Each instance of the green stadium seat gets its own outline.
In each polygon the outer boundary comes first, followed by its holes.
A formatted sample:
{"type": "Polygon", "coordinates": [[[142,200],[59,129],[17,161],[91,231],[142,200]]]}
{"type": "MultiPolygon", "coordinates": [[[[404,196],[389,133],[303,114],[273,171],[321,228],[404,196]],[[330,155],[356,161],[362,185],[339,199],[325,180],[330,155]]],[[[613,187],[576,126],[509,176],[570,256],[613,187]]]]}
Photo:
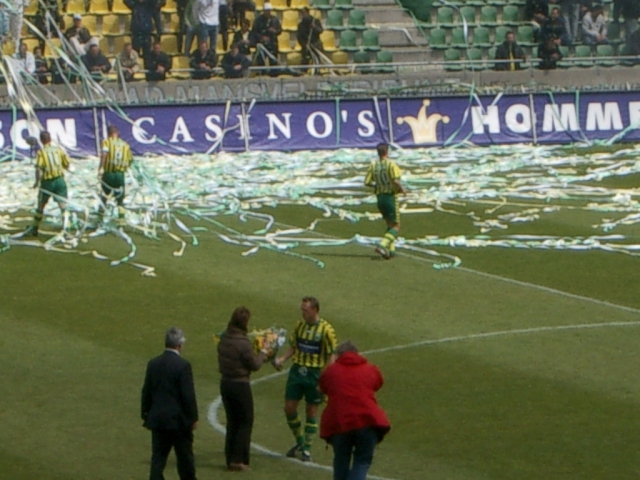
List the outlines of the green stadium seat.
{"type": "Polygon", "coordinates": [[[394,67],[385,67],[384,64],[393,63],[393,57],[392,52],[386,50],[382,50],[376,53],[376,63],[381,64],[376,70],[382,73],[390,73],[394,72],[394,67]]]}
{"type": "Polygon", "coordinates": [[[505,40],[506,34],[512,30],[508,27],[504,26],[500,26],[496,28],[495,33],[495,37],[494,44],[500,44],[504,42],[505,40]]]}
{"type": "Polygon", "coordinates": [[[607,25],[607,39],[613,44],[619,45],[618,44],[622,43],[621,34],[621,24],[617,22],[612,22],[607,25]]]}
{"type": "Polygon", "coordinates": [[[353,0],[334,0],[334,9],[350,10],[354,8],[352,1],[353,0]]]}
{"type": "Polygon", "coordinates": [[[444,59],[445,63],[443,68],[448,71],[458,71],[463,70],[463,66],[461,62],[461,54],[460,50],[454,49],[449,49],[444,52],[444,59]]]}
{"type": "Polygon", "coordinates": [[[437,28],[430,30],[429,42],[429,46],[433,49],[443,49],[447,48],[446,37],[446,32],[444,29],[437,28]]]}
{"type": "Polygon", "coordinates": [[[596,48],[596,61],[598,65],[606,67],[611,67],[616,65],[618,61],[611,59],[600,59],[597,57],[612,57],[616,55],[613,45],[607,44],[605,45],[598,45],[596,48]]]}
{"type": "Polygon", "coordinates": [[[502,11],[502,23],[505,25],[517,26],[520,22],[520,18],[519,7],[512,5],[506,5],[502,11]]]}
{"type": "Polygon", "coordinates": [[[487,58],[490,60],[495,60],[497,51],[497,49],[496,47],[492,47],[488,49],[487,54],[487,58]]]}
{"type": "Polygon", "coordinates": [[[380,50],[379,39],[379,34],[378,30],[369,29],[371,30],[365,30],[362,35],[362,46],[365,50],[372,51],[376,51],[380,50]]]}
{"type": "Polygon", "coordinates": [[[339,44],[339,48],[344,51],[356,51],[360,49],[357,45],[357,33],[352,30],[345,30],[341,32],[340,37],[339,44]]]}
{"type": "Polygon", "coordinates": [[[468,48],[468,43],[464,33],[464,29],[461,27],[457,27],[451,30],[451,39],[450,43],[451,47],[458,48],[468,48]]]}
{"type": "Polygon", "coordinates": [[[486,65],[482,58],[482,51],[478,48],[470,48],[467,52],[467,58],[470,60],[468,68],[473,71],[478,71],[486,69],[486,65]]]}
{"type": "Polygon", "coordinates": [[[352,10],[349,14],[348,24],[348,28],[356,30],[364,30],[367,28],[365,20],[365,12],[361,10],[352,10]]]}
{"type": "Polygon", "coordinates": [[[473,36],[473,43],[472,41],[474,47],[484,48],[488,48],[493,45],[490,39],[490,32],[489,28],[485,27],[479,27],[473,30],[473,36]]]}
{"type": "Polygon", "coordinates": [[[470,6],[465,6],[460,9],[460,15],[458,23],[459,25],[463,25],[463,18],[469,26],[475,26],[476,22],[475,15],[475,8],[470,6]]]}
{"type": "Polygon", "coordinates": [[[437,13],[437,21],[438,27],[443,28],[452,28],[455,26],[454,17],[454,12],[453,8],[449,7],[439,7],[437,13]]]}
{"type": "Polygon", "coordinates": [[[497,7],[488,5],[481,8],[480,25],[482,26],[491,27],[495,27],[500,25],[497,19],[497,7]]]}
{"type": "Polygon", "coordinates": [[[508,0],[487,0],[487,4],[493,6],[499,6],[501,7],[506,5],[510,3],[510,1],[508,0]]]}
{"type": "Polygon", "coordinates": [[[325,25],[327,29],[332,30],[341,30],[345,29],[344,25],[343,14],[340,10],[329,10],[327,14],[325,25]]]}
{"type": "Polygon", "coordinates": [[[312,8],[320,10],[329,10],[333,8],[330,2],[330,0],[313,0],[311,6],[312,4],[312,8]]]}
{"type": "Polygon", "coordinates": [[[560,46],[559,49],[564,59],[557,62],[557,66],[560,68],[567,68],[572,66],[571,62],[566,60],[570,55],[570,50],[568,46],[560,46]]]}
{"type": "Polygon", "coordinates": [[[534,31],[532,26],[528,25],[522,25],[518,27],[516,34],[516,40],[519,45],[524,47],[529,46],[533,46],[537,44],[534,41],[534,31]]]}
{"type": "Polygon", "coordinates": [[[591,59],[591,47],[586,45],[579,45],[575,47],[575,57],[583,60],[574,61],[572,65],[578,66],[584,68],[589,68],[595,65],[591,59]]]}
{"type": "Polygon", "coordinates": [[[465,3],[465,5],[475,7],[484,7],[486,4],[487,3],[483,0],[467,0],[465,3]]]}
{"type": "Polygon", "coordinates": [[[354,55],[353,59],[354,63],[359,64],[365,64],[370,63],[371,59],[370,58],[370,53],[366,51],[357,51],[354,55]]]}

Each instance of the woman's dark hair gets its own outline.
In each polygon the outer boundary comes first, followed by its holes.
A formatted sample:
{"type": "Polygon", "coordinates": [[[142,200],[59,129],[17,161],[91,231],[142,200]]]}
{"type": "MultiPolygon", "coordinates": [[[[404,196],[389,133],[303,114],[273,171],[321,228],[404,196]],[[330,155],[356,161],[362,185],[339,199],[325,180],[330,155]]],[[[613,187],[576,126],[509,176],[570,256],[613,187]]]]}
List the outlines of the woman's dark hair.
{"type": "Polygon", "coordinates": [[[229,322],[228,327],[237,328],[245,332],[249,331],[248,330],[248,325],[251,315],[249,310],[245,307],[237,307],[234,311],[229,322]]]}

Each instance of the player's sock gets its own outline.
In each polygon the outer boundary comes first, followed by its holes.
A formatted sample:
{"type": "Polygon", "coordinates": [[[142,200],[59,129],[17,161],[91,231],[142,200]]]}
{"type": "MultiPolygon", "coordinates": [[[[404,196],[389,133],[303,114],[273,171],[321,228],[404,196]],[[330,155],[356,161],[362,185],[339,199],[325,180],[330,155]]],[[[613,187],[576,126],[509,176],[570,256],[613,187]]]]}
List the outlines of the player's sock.
{"type": "Polygon", "coordinates": [[[61,209],[62,215],[62,220],[63,230],[66,230],[69,226],[69,216],[67,211],[65,210],[67,209],[61,209]]]}
{"type": "Polygon", "coordinates": [[[318,428],[317,419],[315,418],[307,417],[304,432],[304,440],[303,451],[310,452],[312,443],[314,438],[317,433],[318,428]]]}
{"type": "Polygon", "coordinates": [[[297,411],[294,415],[290,416],[287,415],[287,421],[288,425],[294,436],[298,445],[302,445],[304,440],[302,433],[302,427],[301,422],[297,413],[297,411]]]}
{"type": "Polygon", "coordinates": [[[388,249],[391,243],[394,242],[397,237],[397,232],[395,229],[391,228],[389,229],[388,229],[383,238],[380,244],[382,248],[388,249]]]}
{"type": "Polygon", "coordinates": [[[126,210],[124,207],[120,206],[118,206],[118,221],[120,226],[124,226],[126,222],[125,219],[125,214],[126,210]]]}
{"type": "Polygon", "coordinates": [[[388,248],[390,256],[392,257],[396,255],[396,250],[395,241],[394,241],[389,244],[389,248],[388,248]]]}
{"type": "Polygon", "coordinates": [[[34,216],[33,228],[36,230],[38,229],[43,218],[43,213],[37,212],[34,215],[34,216]]]}

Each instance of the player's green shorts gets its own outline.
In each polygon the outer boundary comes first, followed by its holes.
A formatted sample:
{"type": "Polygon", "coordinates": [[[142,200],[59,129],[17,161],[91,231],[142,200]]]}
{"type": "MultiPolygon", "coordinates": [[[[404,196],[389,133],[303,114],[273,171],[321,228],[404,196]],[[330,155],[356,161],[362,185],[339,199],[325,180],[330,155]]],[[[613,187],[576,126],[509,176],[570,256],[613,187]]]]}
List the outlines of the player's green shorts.
{"type": "Polygon", "coordinates": [[[48,180],[42,180],[40,184],[38,200],[39,205],[46,205],[53,193],[55,200],[59,203],[67,198],[67,186],[63,176],[61,176],[56,178],[48,180]]]}
{"type": "Polygon", "coordinates": [[[377,204],[378,208],[384,219],[390,222],[395,223],[399,223],[400,219],[399,209],[397,200],[396,195],[392,194],[377,194],[377,204]]]}
{"type": "Polygon", "coordinates": [[[123,202],[125,195],[125,181],[124,172],[104,172],[102,178],[102,189],[105,195],[109,196],[109,195],[113,196],[119,205],[123,202]]]}
{"type": "Polygon", "coordinates": [[[318,385],[321,372],[321,368],[308,368],[294,363],[289,372],[285,392],[285,399],[299,401],[304,397],[307,404],[321,404],[323,400],[323,395],[318,388],[318,385]]]}

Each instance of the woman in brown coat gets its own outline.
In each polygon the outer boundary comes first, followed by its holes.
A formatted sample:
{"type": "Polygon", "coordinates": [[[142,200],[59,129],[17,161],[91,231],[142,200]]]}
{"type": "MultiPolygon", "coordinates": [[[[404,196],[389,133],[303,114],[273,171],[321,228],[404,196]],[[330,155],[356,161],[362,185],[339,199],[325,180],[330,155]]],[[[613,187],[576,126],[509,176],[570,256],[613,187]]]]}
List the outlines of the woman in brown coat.
{"type": "Polygon", "coordinates": [[[226,463],[229,470],[235,470],[240,471],[249,469],[251,435],[254,416],[252,392],[249,381],[251,372],[258,370],[267,358],[267,353],[264,349],[257,356],[247,335],[250,311],[244,307],[237,307],[233,313],[226,331],[222,334],[218,347],[218,354],[219,370],[222,375],[220,389],[227,420],[225,448],[226,463]]]}

